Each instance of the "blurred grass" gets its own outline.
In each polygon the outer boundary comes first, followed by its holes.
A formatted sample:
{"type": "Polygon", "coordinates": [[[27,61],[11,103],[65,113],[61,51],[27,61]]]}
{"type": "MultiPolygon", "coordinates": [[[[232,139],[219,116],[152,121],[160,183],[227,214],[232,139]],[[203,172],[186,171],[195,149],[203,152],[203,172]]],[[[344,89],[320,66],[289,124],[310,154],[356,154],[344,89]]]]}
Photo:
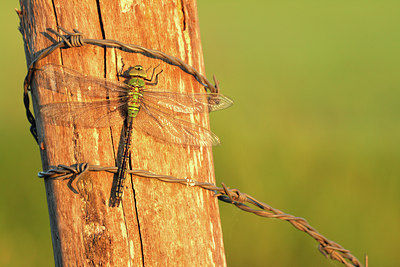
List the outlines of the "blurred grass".
{"type": "Polygon", "coordinates": [[[18,1],[7,1],[0,2],[2,33],[0,45],[1,59],[0,69],[2,94],[0,101],[0,137],[1,147],[0,162],[2,186],[0,188],[0,266],[54,266],[46,198],[43,182],[36,178],[37,172],[41,170],[41,164],[39,151],[35,142],[29,132],[29,127],[25,115],[22,99],[22,87],[26,69],[25,57],[22,38],[17,28],[19,20],[13,8],[19,7],[18,1]]]}
{"type": "MultiPolygon", "coordinates": [[[[222,138],[223,146],[214,149],[217,180],[238,188],[275,207],[294,215],[304,217],[326,237],[340,243],[362,260],[364,253],[368,253],[371,266],[394,266],[398,264],[395,257],[400,235],[394,234],[400,222],[400,180],[400,132],[398,103],[400,95],[399,65],[400,21],[398,14],[400,3],[395,1],[322,1],[281,2],[271,1],[204,1],[198,1],[203,48],[208,76],[215,73],[220,81],[223,92],[237,101],[232,109],[212,115],[213,130],[222,138]]],[[[228,266],[325,266],[332,265],[317,252],[316,243],[284,222],[263,219],[237,211],[232,207],[221,205],[221,211],[228,266]]]]}
{"type": "MultiPolygon", "coordinates": [[[[208,77],[216,73],[224,93],[236,100],[233,108],[211,115],[213,130],[222,139],[223,145],[214,149],[217,181],[239,189],[276,208],[306,219],[325,236],[349,249],[361,260],[366,252],[369,256],[370,266],[397,266],[397,245],[400,241],[397,229],[400,222],[400,133],[398,104],[400,93],[399,15],[400,1],[303,1],[299,2],[249,1],[217,1],[203,0],[198,2],[203,49],[208,77]]],[[[2,187],[0,193],[0,266],[53,266],[53,261],[47,208],[43,183],[35,177],[41,168],[39,152],[29,131],[22,103],[22,84],[26,69],[22,39],[17,29],[18,19],[13,9],[18,6],[18,1],[1,1],[0,6],[3,36],[0,43],[2,60],[0,71],[3,93],[0,99],[2,187]]],[[[237,210],[229,205],[220,204],[228,266],[341,266],[330,262],[320,255],[314,241],[285,222],[257,217],[237,210]]]]}

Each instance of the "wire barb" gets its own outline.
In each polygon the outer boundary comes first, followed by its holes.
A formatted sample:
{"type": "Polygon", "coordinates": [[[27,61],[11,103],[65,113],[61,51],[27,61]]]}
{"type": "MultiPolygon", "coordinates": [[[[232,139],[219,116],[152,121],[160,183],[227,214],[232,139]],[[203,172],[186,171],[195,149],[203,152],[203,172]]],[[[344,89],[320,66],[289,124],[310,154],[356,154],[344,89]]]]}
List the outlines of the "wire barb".
{"type": "Polygon", "coordinates": [[[66,30],[60,26],[56,27],[65,33],[67,34],[65,35],[63,35],[56,31],[50,28],[47,28],[47,32],[48,31],[54,34],[60,38],[66,44],[68,48],[77,47],[83,46],[85,43],[83,40],[82,33],[74,29],[74,32],[70,32],[66,30]]]}
{"type": "MultiPolygon", "coordinates": [[[[145,170],[128,170],[127,172],[136,176],[144,178],[156,179],[164,182],[175,183],[193,187],[196,186],[206,190],[213,191],[215,196],[220,200],[234,205],[244,211],[249,212],[262,217],[269,218],[274,218],[287,221],[296,228],[306,233],[316,240],[319,244],[318,249],[325,257],[338,261],[348,267],[353,266],[358,267],[363,266],[356,257],[351,254],[349,250],[345,249],[337,243],[329,240],[320,234],[317,230],[310,226],[308,222],[303,218],[294,216],[283,212],[257,200],[249,195],[241,192],[237,189],[231,189],[223,183],[221,188],[212,183],[200,182],[190,178],[186,178],[182,179],[167,175],[156,174],[145,170]],[[249,203],[257,208],[252,208],[244,203],[249,203]]],[[[117,167],[106,167],[95,165],[89,165],[87,162],[70,166],[60,165],[45,172],[38,173],[39,178],[52,179],[73,179],[77,178],[84,173],[88,171],[104,171],[112,173],[117,173],[117,167]]],[[[367,265],[367,257],[366,262],[367,265]]]]}

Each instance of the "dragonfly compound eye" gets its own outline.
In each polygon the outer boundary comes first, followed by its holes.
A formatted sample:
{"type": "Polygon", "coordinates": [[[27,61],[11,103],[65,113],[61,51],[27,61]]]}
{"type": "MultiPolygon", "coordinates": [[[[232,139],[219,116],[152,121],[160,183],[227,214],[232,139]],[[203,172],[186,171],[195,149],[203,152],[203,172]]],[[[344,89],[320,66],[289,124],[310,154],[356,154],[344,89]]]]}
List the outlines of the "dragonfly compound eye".
{"type": "Polygon", "coordinates": [[[131,76],[142,77],[146,78],[146,73],[142,66],[141,65],[137,65],[135,66],[129,71],[129,75],[131,76]]]}

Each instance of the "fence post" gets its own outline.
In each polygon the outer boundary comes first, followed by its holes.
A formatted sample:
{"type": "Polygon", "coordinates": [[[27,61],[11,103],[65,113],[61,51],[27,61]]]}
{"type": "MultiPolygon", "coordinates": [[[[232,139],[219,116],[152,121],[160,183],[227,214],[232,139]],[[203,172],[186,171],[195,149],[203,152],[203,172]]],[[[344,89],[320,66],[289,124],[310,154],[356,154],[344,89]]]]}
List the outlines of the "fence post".
{"type": "MultiPolygon", "coordinates": [[[[226,266],[217,201],[210,192],[196,187],[188,187],[135,177],[128,177],[125,183],[125,191],[121,205],[115,208],[108,206],[114,175],[104,172],[85,174],[80,183],[58,180],[45,180],[55,261],[55,266],[82,266],[93,265],[130,266],[226,266]]],[[[204,74],[204,67],[199,30],[196,2],[188,0],[130,1],[101,0],[61,1],[35,0],[21,0],[21,31],[24,38],[28,66],[39,52],[53,43],[45,29],[61,26],[69,30],[77,29],[92,39],[112,39],[135,44],[161,51],[180,58],[204,74]]],[[[44,171],[59,164],[70,165],[83,162],[113,167],[118,163],[122,144],[122,124],[111,128],[87,129],[42,124],[38,110],[40,102],[52,100],[50,96],[32,86],[32,97],[38,130],[39,147],[44,171]]],[[[40,62],[39,66],[49,62],[67,66],[87,75],[117,79],[117,73],[122,61],[129,66],[140,64],[147,68],[158,66],[163,70],[157,87],[165,90],[184,92],[202,92],[203,88],[193,77],[172,64],[138,53],[128,53],[118,49],[95,46],[57,50],[40,62]]],[[[214,182],[214,172],[211,147],[197,148],[164,143],[140,132],[134,132],[132,147],[131,167],[182,178],[187,177],[206,182],[214,182]]],[[[208,115],[196,115],[190,120],[209,128],[208,115]]]]}

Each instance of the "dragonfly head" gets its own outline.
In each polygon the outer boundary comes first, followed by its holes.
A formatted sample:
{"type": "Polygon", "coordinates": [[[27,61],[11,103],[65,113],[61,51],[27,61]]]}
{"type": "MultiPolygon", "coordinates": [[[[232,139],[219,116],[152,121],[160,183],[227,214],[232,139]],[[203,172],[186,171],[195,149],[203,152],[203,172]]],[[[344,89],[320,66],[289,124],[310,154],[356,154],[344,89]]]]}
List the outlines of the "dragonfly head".
{"type": "Polygon", "coordinates": [[[137,65],[133,67],[129,72],[129,76],[134,77],[139,77],[146,78],[147,75],[146,72],[141,65],[137,65]]]}

